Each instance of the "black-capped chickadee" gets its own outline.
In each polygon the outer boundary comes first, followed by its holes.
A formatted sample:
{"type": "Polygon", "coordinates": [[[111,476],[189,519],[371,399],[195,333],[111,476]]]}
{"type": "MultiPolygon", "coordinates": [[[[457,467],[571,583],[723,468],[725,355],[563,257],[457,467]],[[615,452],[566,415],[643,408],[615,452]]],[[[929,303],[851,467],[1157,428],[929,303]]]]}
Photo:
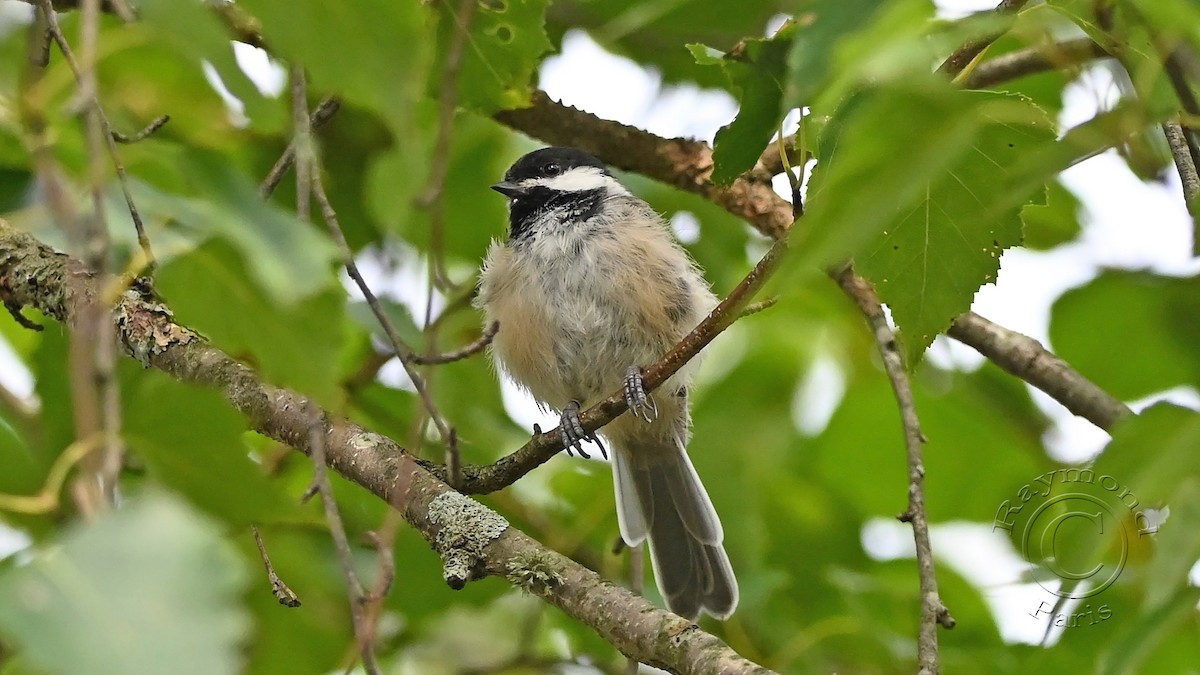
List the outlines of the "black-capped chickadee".
{"type": "Polygon", "coordinates": [[[583,441],[600,441],[583,431],[578,412],[623,386],[630,409],[605,427],[602,433],[613,446],[612,463],[620,532],[627,545],[638,546],[648,538],[656,581],[671,611],[692,619],[702,610],[722,619],[732,614],[738,602],[738,586],[724,548],[721,522],[685,450],[690,434],[688,387],[694,369],[685,367],[661,386],[655,399],[643,392],[640,368],[658,360],[705,317],[718,302],[687,252],[674,240],[666,223],[650,206],[623,187],[599,160],[578,149],[552,147],[531,152],[514,163],[501,182],[491,187],[509,198],[510,227],[508,241],[493,243],[483,267],[477,304],[485,312],[487,325],[497,320],[501,327],[490,348],[499,366],[541,403],[560,411],[566,449],[582,451],[583,441]]]}

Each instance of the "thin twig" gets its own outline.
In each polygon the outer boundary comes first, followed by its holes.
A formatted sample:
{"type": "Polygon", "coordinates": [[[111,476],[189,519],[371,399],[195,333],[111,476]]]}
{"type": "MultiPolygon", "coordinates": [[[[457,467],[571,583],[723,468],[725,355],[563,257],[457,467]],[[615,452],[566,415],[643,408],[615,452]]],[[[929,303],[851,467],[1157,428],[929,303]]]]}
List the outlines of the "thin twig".
{"type": "Polygon", "coordinates": [[[261,558],[264,564],[273,593],[281,605],[292,608],[302,606],[299,598],[276,573],[257,526],[251,525],[252,532],[261,558]]]}
{"type": "MultiPolygon", "coordinates": [[[[286,148],[261,184],[259,190],[261,197],[265,199],[271,195],[295,161],[295,149],[294,142],[290,142],[286,148]]],[[[329,121],[340,108],[340,101],[334,97],[328,97],[320,102],[310,118],[310,131],[320,130],[329,121]]]]}
{"type": "MultiPolygon", "coordinates": [[[[446,53],[441,76],[438,106],[438,125],[428,182],[416,202],[417,207],[428,211],[431,229],[430,252],[430,273],[431,287],[446,288],[451,285],[444,266],[444,228],[445,212],[443,200],[444,186],[450,163],[451,147],[458,93],[458,76],[462,66],[470,26],[479,0],[461,0],[456,14],[451,10],[455,26],[454,32],[446,53]]],[[[426,324],[431,320],[431,308],[427,305],[426,324]]],[[[430,298],[434,295],[431,289],[430,298]]]]}
{"type": "Polygon", "coordinates": [[[358,269],[336,213],[326,195],[320,173],[316,170],[312,177],[313,195],[317,201],[329,230],[343,257],[343,262],[348,274],[360,290],[391,344],[399,361],[413,384],[423,404],[443,439],[450,438],[450,427],[441,415],[426,386],[424,379],[411,362],[413,351],[401,338],[375,295],[371,290],[358,269]]]}
{"type": "Polygon", "coordinates": [[[1200,220],[1200,216],[1197,212],[1200,207],[1200,178],[1188,147],[1183,129],[1177,120],[1169,120],[1163,124],[1163,131],[1169,146],[1182,183],[1182,187],[1186,205],[1194,220],[1200,220]]]}
{"type": "MultiPolygon", "coordinates": [[[[96,109],[107,132],[105,136],[106,144],[115,169],[126,206],[134,225],[140,249],[144,257],[143,264],[137,266],[153,272],[156,267],[156,261],[144,223],[132,195],[126,170],[120,158],[116,145],[117,132],[114,131],[105,114],[97,102],[96,109]]],[[[164,116],[159,118],[165,122],[170,117],[164,116]]]]}
{"type": "Polygon", "coordinates": [[[383,535],[369,530],[365,534],[376,550],[379,557],[379,572],[375,586],[367,597],[367,601],[381,601],[390,593],[395,577],[395,565],[392,544],[394,537],[394,532],[399,521],[397,514],[393,511],[389,511],[384,529],[388,530],[383,535]]]}
{"type": "Polygon", "coordinates": [[[746,306],[739,314],[739,318],[747,317],[759,313],[776,305],[778,301],[778,297],[770,297],[758,302],[752,303],[746,306]]]}
{"type": "Polygon", "coordinates": [[[1178,172],[1182,180],[1186,207],[1193,220],[1193,240],[1192,251],[1194,255],[1200,255],[1200,180],[1197,176],[1197,168],[1200,164],[1200,133],[1197,129],[1195,120],[1200,119],[1200,105],[1188,80],[1180,50],[1176,49],[1166,56],[1164,67],[1184,111],[1191,122],[1184,124],[1174,120],[1164,123],[1163,127],[1178,172]]]}
{"type": "Polygon", "coordinates": [[[494,322],[486,328],[478,339],[463,347],[453,351],[440,354],[418,355],[410,355],[409,360],[413,363],[419,365],[442,365],[465,359],[482,351],[492,342],[499,329],[499,322],[494,322]]]}
{"type": "Polygon", "coordinates": [[[37,0],[42,13],[45,19],[48,31],[58,45],[64,58],[79,84],[80,92],[84,97],[86,103],[98,118],[103,131],[108,152],[115,169],[120,187],[133,223],[146,268],[152,270],[156,267],[156,262],[144,224],[133,198],[126,169],[120,159],[115,132],[100,103],[94,83],[85,85],[85,71],[76,60],[67,40],[61,30],[51,0],[37,0]]]}
{"type": "MultiPolygon", "coordinates": [[[[454,287],[445,268],[445,216],[444,187],[450,164],[451,149],[458,92],[458,76],[461,68],[470,25],[476,6],[476,0],[461,0],[458,13],[454,16],[454,32],[444,60],[438,104],[438,125],[428,181],[421,195],[415,201],[416,208],[427,210],[430,221],[430,247],[428,259],[428,281],[423,324],[426,349],[432,351],[436,347],[439,324],[435,323],[434,304],[439,291],[449,291],[454,287]]],[[[456,428],[439,426],[445,441],[444,458],[451,486],[457,487],[461,479],[461,461],[456,428]]],[[[436,413],[431,405],[435,374],[428,371],[422,396],[427,411],[436,417],[436,413]]],[[[420,427],[425,423],[419,419],[413,429],[413,446],[417,449],[424,437],[420,427]]],[[[405,355],[396,352],[402,363],[406,360],[405,355]]]]}
{"type": "MultiPolygon", "coordinates": [[[[367,615],[365,604],[367,595],[353,567],[353,557],[343,523],[326,473],[325,442],[325,420],[320,410],[314,407],[310,411],[309,431],[311,456],[314,467],[313,481],[301,500],[306,501],[315,493],[320,495],[326,519],[347,587],[357,650],[361,657],[364,670],[372,675],[378,672],[373,649],[374,624],[367,615]]],[[[307,106],[307,89],[304,68],[294,64],[291,70],[291,90],[293,113],[293,140],[296,187],[296,216],[304,223],[309,223],[311,202],[319,179],[311,133],[311,122],[307,106]]]]}
{"type": "Polygon", "coordinates": [[[0,510],[17,513],[36,515],[54,512],[60,504],[60,492],[72,467],[81,461],[95,450],[102,447],[102,438],[99,434],[77,440],[64,449],[54,461],[41,488],[33,495],[13,495],[0,493],[0,510]]]}
{"type": "MultiPolygon", "coordinates": [[[[90,316],[72,331],[70,338],[71,373],[70,382],[74,407],[76,438],[101,437],[101,452],[84,456],[72,490],[76,503],[87,517],[93,517],[105,512],[115,502],[116,488],[124,453],[120,437],[121,407],[116,371],[115,337],[109,327],[111,319],[106,307],[96,305],[90,309],[90,316]]],[[[104,137],[106,133],[97,95],[96,61],[98,52],[100,7],[99,0],[84,0],[81,5],[79,58],[76,62],[77,97],[82,103],[85,143],[88,160],[86,170],[90,211],[62,223],[77,250],[82,251],[86,264],[98,274],[101,288],[110,283],[109,258],[111,246],[104,208],[104,137]]],[[[51,9],[43,6],[48,24],[65,56],[70,49],[51,9]]]]}
{"type": "MultiPolygon", "coordinates": [[[[1196,120],[1200,115],[1200,102],[1187,79],[1186,73],[1179,51],[1175,50],[1165,55],[1164,69],[1174,89],[1183,109],[1191,119],[1196,120]]],[[[1190,123],[1182,127],[1183,134],[1194,165],[1200,165],[1200,133],[1190,123]]]]}
{"type": "Polygon", "coordinates": [[[1109,56],[1105,48],[1090,38],[1086,37],[1029,48],[1009,53],[983,62],[961,81],[961,86],[966,89],[985,89],[1026,76],[1053,70],[1063,70],[1077,67],[1096,59],[1109,56]]]}
{"type": "Polygon", "coordinates": [[[155,133],[171,120],[169,115],[162,115],[154,120],[148,125],[141,130],[131,135],[126,135],[111,128],[110,133],[114,141],[121,144],[131,144],[141,141],[155,133]]]}
{"type": "MultiPolygon", "coordinates": [[[[740,317],[742,310],[778,268],[787,250],[787,239],[776,241],[752,270],[707,317],[658,361],[642,371],[646,392],[651,392],[693,358],[717,336],[740,317]]],[[[560,428],[537,434],[521,448],[489,465],[483,466],[467,465],[463,467],[462,483],[458,489],[465,494],[494,492],[511,484],[558,453],[563,447],[560,428]]],[[[624,392],[619,390],[581,413],[580,419],[586,432],[593,432],[608,423],[627,410],[624,392]]],[[[444,480],[446,468],[425,463],[427,468],[444,480]]]]}
{"type": "Polygon", "coordinates": [[[377,532],[367,531],[365,535],[375,548],[378,556],[377,574],[375,583],[370,591],[361,601],[365,622],[371,626],[377,626],[379,617],[383,610],[384,603],[393,586],[396,572],[393,548],[396,534],[403,520],[395,509],[388,509],[382,525],[377,532]]]}
{"type": "Polygon", "coordinates": [[[296,65],[291,68],[293,121],[293,136],[291,146],[295,149],[294,154],[296,181],[296,215],[304,223],[310,222],[310,214],[314,165],[314,150],[311,137],[311,123],[307,106],[307,91],[304,70],[301,66],[296,65]]]}
{"type": "Polygon", "coordinates": [[[23,314],[19,305],[7,299],[3,299],[3,305],[10,315],[21,327],[38,332],[42,331],[44,327],[23,314]]]}
{"type": "MultiPolygon", "coordinates": [[[[937,72],[953,77],[957,76],[1003,33],[996,32],[968,41],[953,53],[942,63],[937,72]]],[[[1016,14],[1029,0],[1002,0],[991,12],[997,15],[1016,14]]]]}
{"type": "Polygon", "coordinates": [[[458,445],[456,428],[451,427],[448,441],[446,445],[444,461],[447,475],[447,483],[457,490],[462,481],[461,460],[461,456],[458,445]]]}
{"type": "Polygon", "coordinates": [[[371,631],[363,609],[363,601],[366,596],[364,589],[353,566],[353,556],[327,473],[325,443],[327,423],[322,412],[314,406],[309,407],[309,448],[314,470],[313,483],[321,497],[326,520],[348,591],[355,634],[365,671],[373,675],[379,674],[373,651],[371,631]]]}
{"type": "Polygon", "coordinates": [[[1193,225],[1193,238],[1192,251],[1193,255],[1200,255],[1200,178],[1183,129],[1177,121],[1169,120],[1163,124],[1163,130],[1181,181],[1185,207],[1191,216],[1193,225]]]}
{"type": "MultiPolygon", "coordinates": [[[[1200,219],[1196,197],[1200,182],[1196,177],[1197,169],[1200,164],[1200,133],[1197,129],[1195,120],[1200,119],[1200,102],[1188,80],[1183,51],[1165,46],[1158,40],[1154,40],[1156,48],[1162,57],[1164,71],[1179,101],[1183,114],[1179,115],[1179,120],[1168,120],[1162,127],[1183,186],[1186,207],[1193,220],[1193,253],[1200,256],[1200,219]]],[[[1097,21],[1104,30],[1111,32],[1115,23],[1114,13],[1111,7],[1098,4],[1096,8],[1097,21]]],[[[1127,61],[1118,49],[1113,52],[1127,73],[1132,72],[1127,61]]]]}
{"type": "Polygon", "coordinates": [[[904,433],[908,466],[908,508],[898,519],[912,524],[918,568],[921,598],[921,612],[918,642],[918,664],[921,675],[935,675],[939,670],[937,625],[952,628],[955,622],[939,596],[927,519],[923,487],[925,470],[922,455],[922,447],[926,440],[921,430],[910,383],[895,338],[888,324],[875,290],[867,280],[858,276],[848,266],[836,276],[842,288],[856,303],[870,325],[900,410],[904,433]]]}
{"type": "Polygon", "coordinates": [[[1129,408],[1080,374],[1064,361],[1044,348],[1037,340],[998,325],[972,312],[958,316],[947,332],[947,335],[970,346],[1008,372],[1040,389],[1062,404],[1073,413],[1087,419],[1100,428],[1109,431],[1119,421],[1134,414],[1129,408]]]}

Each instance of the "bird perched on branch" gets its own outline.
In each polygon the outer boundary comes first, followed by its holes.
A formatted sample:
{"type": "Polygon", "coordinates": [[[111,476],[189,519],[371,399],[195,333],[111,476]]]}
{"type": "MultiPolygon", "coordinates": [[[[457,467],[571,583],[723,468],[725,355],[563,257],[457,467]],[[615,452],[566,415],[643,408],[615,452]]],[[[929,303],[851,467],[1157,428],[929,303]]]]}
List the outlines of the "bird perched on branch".
{"type": "Polygon", "coordinates": [[[508,197],[510,228],[507,241],[492,243],[481,276],[477,305],[483,309],[488,324],[498,320],[501,327],[490,348],[499,366],[542,404],[559,411],[565,448],[584,454],[583,443],[594,442],[605,452],[601,441],[582,427],[579,412],[622,387],[630,409],[605,427],[603,434],[613,447],[612,463],[620,532],[627,545],[638,546],[648,538],[656,582],[671,611],[691,619],[702,611],[726,619],[738,604],[737,584],[725,550],[721,522],[685,450],[690,436],[688,389],[694,363],[669,378],[652,397],[645,392],[640,368],[655,362],[701,321],[717,302],[688,253],[674,240],[666,223],[650,206],[623,187],[600,161],[579,149],[551,147],[532,152],[517,160],[493,189],[508,197]]]}

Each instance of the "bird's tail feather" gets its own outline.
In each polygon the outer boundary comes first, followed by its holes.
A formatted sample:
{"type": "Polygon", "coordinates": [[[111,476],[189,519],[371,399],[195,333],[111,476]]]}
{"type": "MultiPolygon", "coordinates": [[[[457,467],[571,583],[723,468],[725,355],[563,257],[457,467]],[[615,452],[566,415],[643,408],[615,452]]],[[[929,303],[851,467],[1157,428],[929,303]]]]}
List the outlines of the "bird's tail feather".
{"type": "Polygon", "coordinates": [[[694,619],[702,609],[719,618],[727,618],[735,609],[738,599],[737,583],[722,544],[723,530],[715,510],[690,460],[681,445],[664,441],[661,447],[620,446],[614,449],[613,468],[621,535],[628,545],[637,546],[648,537],[655,578],[669,608],[681,616],[694,619]]]}

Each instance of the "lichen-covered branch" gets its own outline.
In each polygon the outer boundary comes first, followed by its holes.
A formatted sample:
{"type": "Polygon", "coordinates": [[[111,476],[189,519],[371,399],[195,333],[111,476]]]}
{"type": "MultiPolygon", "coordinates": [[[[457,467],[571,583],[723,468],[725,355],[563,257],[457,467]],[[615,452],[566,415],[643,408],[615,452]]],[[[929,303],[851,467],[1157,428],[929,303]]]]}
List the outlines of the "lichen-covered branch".
{"type": "MultiPolygon", "coordinates": [[[[474,522],[460,522],[453,517],[492,522],[501,517],[483,506],[461,508],[461,497],[439,498],[452,491],[394,441],[343,419],[328,416],[321,435],[329,467],[388,502],[440,552],[449,574],[469,570],[471,579],[486,575],[499,576],[548,601],[590,627],[628,657],[677,673],[768,673],[772,672],[737,655],[724,642],[687,620],[657,607],[544,546],[513,527],[476,527],[474,522]],[[443,534],[448,522],[455,522],[456,532],[443,534]]],[[[124,293],[113,310],[113,329],[127,354],[178,379],[216,389],[245,416],[254,430],[306,453],[310,451],[310,402],[298,393],[263,383],[256,373],[173,320],[170,309],[137,284],[124,293]]],[[[0,298],[19,307],[32,307],[57,320],[71,324],[99,294],[92,274],[79,260],[60,254],[0,220],[0,298]]]]}

